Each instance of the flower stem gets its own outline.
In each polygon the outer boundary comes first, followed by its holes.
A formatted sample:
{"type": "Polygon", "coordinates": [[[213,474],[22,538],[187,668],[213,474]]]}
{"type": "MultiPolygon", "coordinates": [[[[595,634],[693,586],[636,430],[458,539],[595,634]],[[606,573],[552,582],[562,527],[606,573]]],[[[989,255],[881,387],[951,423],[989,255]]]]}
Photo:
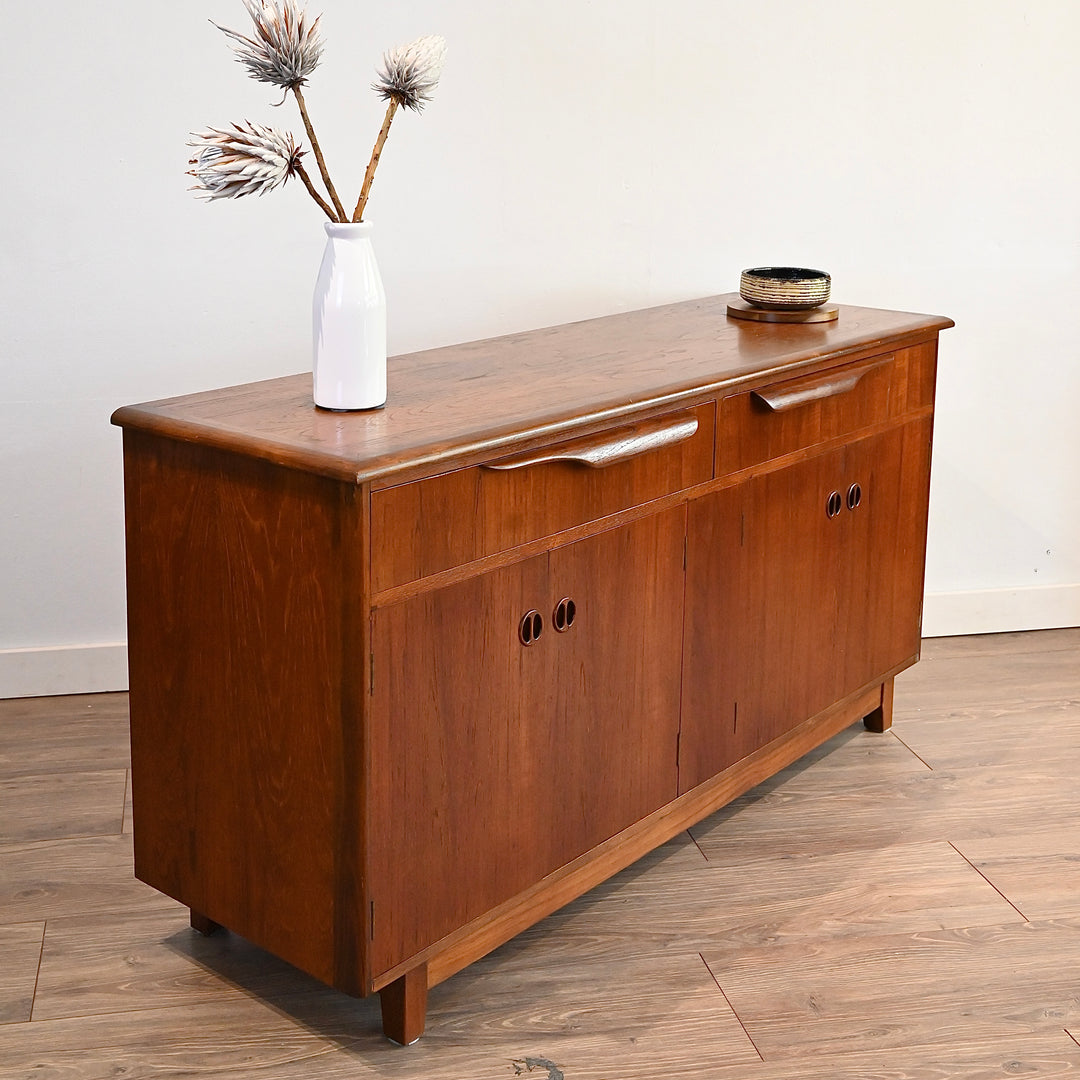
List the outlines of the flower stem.
{"type": "Polygon", "coordinates": [[[335,208],[337,212],[336,216],[331,214],[331,220],[342,222],[348,221],[344,210],[328,172],[322,152],[306,109],[306,105],[299,84],[294,84],[292,88],[298,104],[305,128],[318,164],[322,178],[335,208]]]}
{"type": "Polygon", "coordinates": [[[330,221],[335,222],[339,221],[334,211],[318,192],[305,169],[298,162],[294,167],[296,172],[300,177],[312,197],[326,214],[330,221]]]}
{"type": "Polygon", "coordinates": [[[394,116],[398,106],[398,100],[391,98],[388,105],[384,120],[376,141],[368,164],[360,194],[352,216],[352,222],[360,222],[369,197],[371,187],[376,169],[394,116]]]}

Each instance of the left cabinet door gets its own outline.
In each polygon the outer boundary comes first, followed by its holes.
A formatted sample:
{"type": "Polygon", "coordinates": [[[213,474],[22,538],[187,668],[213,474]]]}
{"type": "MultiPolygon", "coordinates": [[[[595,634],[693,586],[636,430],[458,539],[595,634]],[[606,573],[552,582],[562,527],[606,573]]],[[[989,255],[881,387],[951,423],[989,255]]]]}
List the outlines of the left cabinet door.
{"type": "Polygon", "coordinates": [[[512,897],[669,801],[676,795],[685,510],[681,507],[375,611],[373,618],[373,685],[369,744],[370,776],[366,820],[372,971],[376,977],[512,897]],[[529,611],[538,613],[543,631],[527,645],[521,638],[520,621],[529,611]]]}

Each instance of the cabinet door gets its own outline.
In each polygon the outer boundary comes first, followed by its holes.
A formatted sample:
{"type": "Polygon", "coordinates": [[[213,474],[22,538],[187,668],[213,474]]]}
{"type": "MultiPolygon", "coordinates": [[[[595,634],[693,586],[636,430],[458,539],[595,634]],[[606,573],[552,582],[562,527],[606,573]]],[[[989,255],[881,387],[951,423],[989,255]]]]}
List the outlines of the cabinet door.
{"type": "Polygon", "coordinates": [[[826,515],[829,478],[841,465],[837,455],[813,458],[690,503],[688,523],[686,654],[680,751],[680,791],[688,791],[834,701],[841,676],[822,654],[835,641],[837,624],[837,520],[826,515]]]}
{"type": "Polygon", "coordinates": [[[761,476],[690,503],[688,520],[687,609],[679,787],[684,792],[918,654],[929,474],[930,420],[912,423],[761,476]]]}
{"type": "Polygon", "coordinates": [[[675,797],[676,783],[685,511],[683,507],[377,611],[373,614],[374,682],[370,739],[371,774],[366,827],[373,972],[379,974],[511,897],[675,797]],[[534,609],[543,621],[541,636],[524,645],[519,632],[521,617],[534,609]],[[574,621],[564,633],[554,627],[555,606],[566,597],[574,602],[574,621]]]}
{"type": "Polygon", "coordinates": [[[845,451],[841,489],[845,496],[843,556],[840,572],[840,588],[844,606],[843,688],[849,693],[881,676],[886,671],[919,656],[929,487],[932,420],[926,419],[854,444],[845,451]],[[847,505],[852,484],[858,485],[859,505],[849,512],[847,505]]]}

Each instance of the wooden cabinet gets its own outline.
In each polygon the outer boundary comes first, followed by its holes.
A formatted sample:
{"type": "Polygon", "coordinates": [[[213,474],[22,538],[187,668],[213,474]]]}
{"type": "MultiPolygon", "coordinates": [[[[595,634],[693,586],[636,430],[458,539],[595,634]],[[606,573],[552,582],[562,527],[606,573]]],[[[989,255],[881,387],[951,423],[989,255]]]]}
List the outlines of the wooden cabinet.
{"type": "Polygon", "coordinates": [[[191,907],[193,925],[206,933],[223,924],[346,993],[381,993],[387,1034],[406,1043],[422,1032],[427,989],[860,718],[888,726],[893,675],[917,659],[937,335],[948,319],[844,307],[837,322],[809,327],[735,323],[718,297],[392,359],[387,409],[343,416],[314,409],[305,375],[122,409],[113,420],[124,428],[134,817],[137,876],[191,907]]]}

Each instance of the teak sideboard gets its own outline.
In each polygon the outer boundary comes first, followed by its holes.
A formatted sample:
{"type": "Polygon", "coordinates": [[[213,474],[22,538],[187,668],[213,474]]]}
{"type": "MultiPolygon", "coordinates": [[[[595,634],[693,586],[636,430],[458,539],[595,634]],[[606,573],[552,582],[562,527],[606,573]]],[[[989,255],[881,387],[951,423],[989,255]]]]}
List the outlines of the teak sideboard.
{"type": "Polygon", "coordinates": [[[196,929],[227,927],[334,987],[356,996],[380,992],[385,1033],[404,1044],[422,1034],[428,989],[858,720],[879,731],[891,724],[893,676],[918,659],[938,332],[947,318],[842,306],[836,322],[780,325],[729,319],[722,295],[390,359],[388,406],[368,413],[327,413],[312,406],[309,373],[121,409],[112,418],[124,431],[134,846],[137,877],[190,907],[196,929]]]}

